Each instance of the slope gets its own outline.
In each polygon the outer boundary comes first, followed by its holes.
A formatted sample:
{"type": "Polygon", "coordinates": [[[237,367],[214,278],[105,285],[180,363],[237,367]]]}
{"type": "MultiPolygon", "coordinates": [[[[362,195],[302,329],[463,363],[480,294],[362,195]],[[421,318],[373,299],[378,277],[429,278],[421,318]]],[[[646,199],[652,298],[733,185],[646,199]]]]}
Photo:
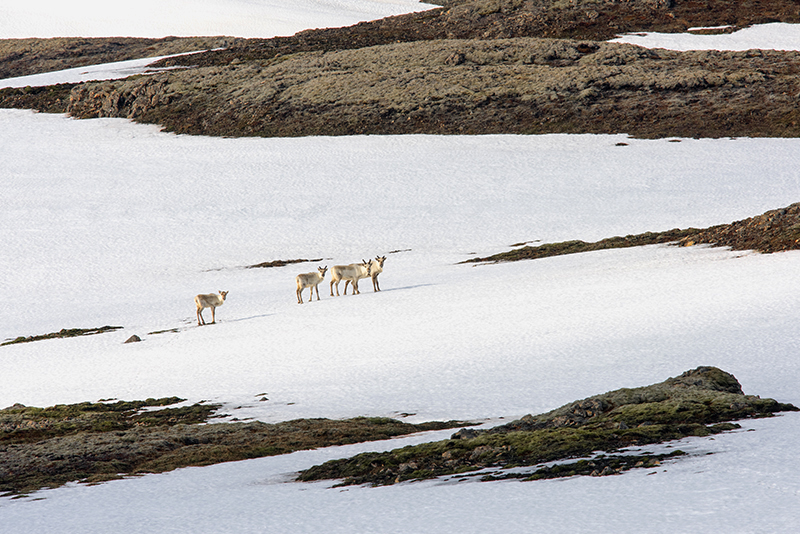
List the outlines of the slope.
{"type": "Polygon", "coordinates": [[[0,91],[0,105],[69,113],[76,117],[122,117],[160,125],[173,132],[221,136],[284,136],[376,134],[597,133],[626,133],[640,137],[796,136],[800,127],[795,101],[800,60],[796,52],[769,51],[725,52],[682,52],[650,50],[599,41],[627,31],[683,31],[694,25],[730,25],[730,29],[767,21],[796,22],[798,14],[791,4],[778,0],[767,2],[633,2],[629,3],[467,2],[343,28],[303,31],[291,37],[240,41],[223,50],[167,60],[157,65],[190,68],[117,82],[91,83],[35,91],[12,89],[0,91]]]}

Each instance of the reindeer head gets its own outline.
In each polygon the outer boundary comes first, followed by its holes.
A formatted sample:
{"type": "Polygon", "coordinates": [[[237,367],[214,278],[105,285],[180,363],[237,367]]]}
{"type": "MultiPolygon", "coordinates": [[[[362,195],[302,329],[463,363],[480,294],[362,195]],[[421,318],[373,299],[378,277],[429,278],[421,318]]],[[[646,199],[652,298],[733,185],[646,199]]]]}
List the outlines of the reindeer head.
{"type": "Polygon", "coordinates": [[[328,268],[327,266],[323,267],[318,267],[318,272],[320,273],[320,277],[323,278],[324,278],[328,268]]]}
{"type": "Polygon", "coordinates": [[[386,259],[386,256],[376,256],[376,260],[381,268],[382,268],[384,263],[386,259]]]}
{"type": "Polygon", "coordinates": [[[369,262],[363,259],[362,260],[362,265],[366,268],[366,272],[367,276],[370,276],[371,272],[371,269],[372,265],[370,260],[369,262]]]}
{"type": "Polygon", "coordinates": [[[226,297],[229,292],[230,291],[219,291],[219,293],[222,299],[222,301],[225,301],[226,297]]]}

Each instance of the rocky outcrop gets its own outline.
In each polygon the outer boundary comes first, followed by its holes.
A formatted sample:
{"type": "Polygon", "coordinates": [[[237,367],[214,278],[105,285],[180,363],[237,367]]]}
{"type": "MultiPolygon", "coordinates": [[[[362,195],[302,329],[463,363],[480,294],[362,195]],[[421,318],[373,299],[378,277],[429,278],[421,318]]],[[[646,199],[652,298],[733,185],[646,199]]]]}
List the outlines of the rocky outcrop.
{"type": "Polygon", "coordinates": [[[171,98],[166,93],[167,77],[162,75],[158,75],[117,83],[110,82],[78,85],[71,91],[67,110],[72,116],[82,118],[107,117],[121,117],[135,119],[154,108],[171,104],[171,98]]]}
{"type": "MultiPolygon", "coordinates": [[[[732,421],[752,417],[767,417],[779,411],[799,411],[794,405],[744,394],[735,376],[713,367],[698,367],[661,383],[641,388],[622,389],[574,402],[540,416],[528,415],[519,420],[485,431],[464,428],[452,435],[451,439],[382,453],[366,453],[347,459],[330,461],[301,472],[298,480],[342,479],[341,485],[360,484],[385,485],[410,480],[495,468],[533,466],[541,463],[589,457],[598,451],[614,452],[621,448],[665,442],[689,436],[702,436],[739,428],[732,421]]],[[[520,475],[530,480],[580,474],[605,475],[636,467],[651,467],[665,457],[645,458],[582,460],[567,467],[554,467],[520,475]]],[[[497,472],[485,476],[492,480],[518,476],[497,472]]]]}
{"type": "Polygon", "coordinates": [[[703,243],[729,247],[735,250],[753,250],[765,253],[770,253],[796,249],[800,249],[800,202],[784,208],[769,211],[761,215],[728,224],[716,226],[690,234],[681,239],[680,244],[686,246],[703,243]]]}
{"type": "Polygon", "coordinates": [[[171,65],[225,66],[235,60],[244,61],[262,60],[306,51],[332,51],[427,40],[463,39],[477,40],[534,37],[603,41],[622,33],[650,31],[669,32],[685,32],[688,28],[730,25],[726,31],[766,22],[800,22],[800,13],[792,0],[768,0],[764,2],[748,0],[606,0],[599,2],[592,0],[444,0],[444,8],[380,19],[348,27],[307,30],[293,36],[262,40],[248,40],[235,44],[227,49],[207,53],[195,58],[177,58],[164,63],[171,65]]]}
{"type": "Polygon", "coordinates": [[[308,52],[269,60],[241,62],[236,65],[199,67],[118,81],[81,84],[72,90],[67,111],[75,117],[123,117],[160,125],[177,133],[229,136],[278,136],[429,133],[443,134],[532,133],[627,133],[642,137],[681,136],[765,135],[788,136],[800,134],[800,123],[795,96],[800,93],[800,54],[783,52],[676,52],[605,43],[527,38],[523,39],[423,41],[333,52],[308,52]]]}
{"type": "MultiPolygon", "coordinates": [[[[190,68],[117,82],[92,83],[58,90],[0,90],[0,107],[28,107],[86,117],[122,117],[161,125],[173,132],[221,136],[279,136],[368,134],[623,133],[641,137],[797,136],[800,132],[800,114],[795,102],[800,91],[798,54],[792,52],[692,53],[649,51],[599,42],[625,31],[684,31],[691,26],[730,25],[734,28],[767,21],[800,22],[800,13],[791,0],[771,0],[767,2],[704,0],[640,0],[595,2],[586,0],[448,0],[443,8],[339,28],[304,31],[290,37],[255,40],[231,40],[224,49],[166,60],[159,65],[190,68]]],[[[100,50],[114,43],[97,43],[100,50]]]]}
{"type": "Polygon", "coordinates": [[[673,422],[710,424],[791,409],[790,405],[783,405],[771,399],[763,399],[753,396],[745,396],[740,385],[733,375],[714,367],[698,367],[661,383],[641,388],[622,389],[574,402],[552,411],[538,416],[528,415],[516,421],[493,428],[487,433],[496,434],[520,431],[529,431],[548,428],[579,427],[602,421],[618,428],[660,423],[664,422],[664,415],[644,408],[649,404],[659,404],[659,410],[670,404],[681,408],[676,411],[685,412],[675,421],[675,414],[670,412],[666,417],[673,422]],[[712,409],[705,409],[712,404],[712,409]]]}
{"type": "Polygon", "coordinates": [[[171,37],[156,39],[125,37],[113,37],[111,38],[96,38],[0,39],[0,79],[16,77],[104,63],[208,50],[232,46],[245,40],[228,37],[191,37],[187,38],[171,37]]]}

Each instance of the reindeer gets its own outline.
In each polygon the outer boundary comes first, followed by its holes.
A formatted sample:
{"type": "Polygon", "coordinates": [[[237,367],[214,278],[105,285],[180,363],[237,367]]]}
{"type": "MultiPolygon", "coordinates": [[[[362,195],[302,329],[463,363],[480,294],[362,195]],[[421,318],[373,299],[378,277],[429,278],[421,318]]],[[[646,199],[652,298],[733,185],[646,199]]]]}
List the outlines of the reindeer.
{"type": "Polygon", "coordinates": [[[340,265],[332,267],[332,273],[330,285],[331,291],[331,296],[333,296],[334,283],[336,287],[336,296],[339,296],[338,284],[343,279],[346,283],[344,293],[346,296],[348,284],[352,284],[353,290],[353,294],[360,294],[358,287],[358,280],[369,277],[371,264],[362,259],[362,263],[357,263],[346,265],[340,265]]]}
{"type": "Polygon", "coordinates": [[[212,324],[215,324],[215,308],[221,306],[224,302],[229,291],[219,291],[219,294],[199,294],[194,299],[196,305],[196,309],[198,322],[198,326],[207,324],[206,323],[202,315],[203,309],[210,308],[212,315],[212,324]]]}
{"type": "Polygon", "coordinates": [[[323,280],[328,268],[326,267],[318,267],[318,272],[305,273],[297,275],[296,278],[297,293],[298,303],[303,304],[302,294],[302,290],[306,288],[310,288],[310,293],[309,302],[313,300],[314,289],[316,289],[318,302],[320,299],[318,288],[318,284],[323,280]]]}
{"type": "Polygon", "coordinates": [[[383,272],[383,266],[387,256],[376,256],[375,260],[370,260],[370,274],[373,284],[373,288],[374,292],[380,291],[378,279],[378,275],[383,272]]]}

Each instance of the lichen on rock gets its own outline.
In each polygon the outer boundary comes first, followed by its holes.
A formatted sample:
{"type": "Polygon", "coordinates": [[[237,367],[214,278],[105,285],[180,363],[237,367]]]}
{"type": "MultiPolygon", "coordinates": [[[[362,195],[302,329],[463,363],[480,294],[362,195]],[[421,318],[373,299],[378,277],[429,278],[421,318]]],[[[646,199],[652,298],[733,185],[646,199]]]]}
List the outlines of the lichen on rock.
{"type": "MultiPolygon", "coordinates": [[[[615,452],[620,448],[666,442],[689,436],[704,436],[738,428],[732,421],[753,417],[768,417],[779,411],[798,411],[795,406],[743,393],[740,385],[733,375],[714,367],[702,366],[652,386],[621,389],[574,402],[539,416],[528,415],[510,423],[487,430],[463,429],[453,434],[449,440],[409,447],[383,453],[366,453],[347,459],[331,461],[301,472],[299,480],[341,479],[343,485],[356,484],[386,485],[404,481],[495,468],[531,466],[541,463],[586,457],[597,451],[615,452]]],[[[640,460],[644,466],[662,458],[630,459],[606,461],[600,469],[578,463],[570,468],[548,470],[530,479],[581,474],[608,474],[635,467],[640,460]]],[[[505,475],[492,475],[490,479],[495,480],[505,475]]]]}

